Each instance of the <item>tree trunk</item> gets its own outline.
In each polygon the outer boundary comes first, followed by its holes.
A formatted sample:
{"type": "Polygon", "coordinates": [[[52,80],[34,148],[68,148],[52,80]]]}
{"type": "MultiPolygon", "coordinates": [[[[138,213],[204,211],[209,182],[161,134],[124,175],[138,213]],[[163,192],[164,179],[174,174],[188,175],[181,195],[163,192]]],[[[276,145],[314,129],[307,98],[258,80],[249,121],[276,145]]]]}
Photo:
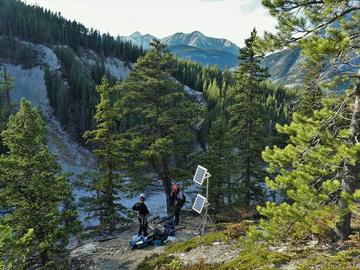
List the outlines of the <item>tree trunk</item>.
{"type": "MultiPolygon", "coordinates": [[[[358,142],[360,131],[360,77],[358,80],[354,95],[355,97],[350,128],[350,135],[349,139],[351,144],[355,144],[358,142]]],[[[339,206],[344,212],[341,220],[337,223],[336,228],[336,232],[340,241],[344,241],[349,237],[351,230],[351,213],[348,209],[348,203],[340,197],[339,202],[339,206]]],[[[354,194],[354,186],[356,178],[357,166],[359,164],[351,165],[345,162],[344,166],[344,170],[341,181],[341,191],[350,194],[354,194]]]]}
{"type": "Polygon", "coordinates": [[[172,180],[167,177],[162,175],[161,177],[160,175],[162,182],[163,186],[166,197],[167,213],[170,214],[171,214],[173,209],[172,208],[170,197],[171,195],[171,185],[172,185],[171,181],[172,180]]]}
{"type": "Polygon", "coordinates": [[[49,262],[49,257],[47,249],[46,251],[42,251],[40,254],[41,265],[44,266],[49,262]]]}
{"type": "Polygon", "coordinates": [[[247,154],[246,161],[245,179],[246,195],[246,205],[250,205],[251,197],[250,192],[251,194],[251,176],[250,167],[251,163],[250,156],[250,141],[251,127],[251,123],[249,122],[247,123],[246,140],[246,145],[248,153],[245,154],[247,154]]]}
{"type": "Polygon", "coordinates": [[[116,227],[116,219],[115,221],[116,212],[114,202],[113,191],[113,176],[111,163],[108,163],[107,182],[108,180],[107,193],[107,211],[108,211],[107,215],[110,215],[107,217],[109,222],[108,227],[109,231],[108,229],[109,234],[111,234],[115,231],[116,227]]]}

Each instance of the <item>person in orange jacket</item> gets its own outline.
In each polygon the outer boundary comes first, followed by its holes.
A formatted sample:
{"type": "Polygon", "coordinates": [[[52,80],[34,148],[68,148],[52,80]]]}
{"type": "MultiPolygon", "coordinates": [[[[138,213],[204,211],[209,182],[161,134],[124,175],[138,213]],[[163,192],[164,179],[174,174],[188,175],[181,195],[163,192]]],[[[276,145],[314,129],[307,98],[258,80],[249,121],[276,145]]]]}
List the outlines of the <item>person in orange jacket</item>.
{"type": "Polygon", "coordinates": [[[181,209],[184,205],[186,201],[186,197],[184,193],[183,193],[179,184],[175,183],[173,184],[172,185],[172,191],[170,197],[170,201],[172,206],[174,210],[175,216],[175,224],[178,225],[179,223],[180,215],[180,211],[181,209]]]}

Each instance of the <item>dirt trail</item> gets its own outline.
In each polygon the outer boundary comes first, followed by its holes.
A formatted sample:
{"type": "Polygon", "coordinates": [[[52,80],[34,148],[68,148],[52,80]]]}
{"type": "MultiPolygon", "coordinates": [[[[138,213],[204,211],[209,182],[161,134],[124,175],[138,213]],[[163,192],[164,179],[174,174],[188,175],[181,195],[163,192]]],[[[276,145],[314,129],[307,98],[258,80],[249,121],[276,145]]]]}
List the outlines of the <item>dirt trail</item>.
{"type": "MultiPolygon", "coordinates": [[[[155,254],[158,254],[164,251],[165,246],[153,247],[155,246],[150,246],[143,249],[131,249],[129,243],[131,236],[137,234],[137,224],[135,223],[130,226],[130,228],[113,239],[105,241],[88,241],[71,252],[72,262],[72,270],[129,270],[136,269],[136,266],[148,256],[155,254]]],[[[198,232],[199,217],[185,216],[181,221],[176,232],[176,241],[186,240],[196,236],[198,232]]]]}

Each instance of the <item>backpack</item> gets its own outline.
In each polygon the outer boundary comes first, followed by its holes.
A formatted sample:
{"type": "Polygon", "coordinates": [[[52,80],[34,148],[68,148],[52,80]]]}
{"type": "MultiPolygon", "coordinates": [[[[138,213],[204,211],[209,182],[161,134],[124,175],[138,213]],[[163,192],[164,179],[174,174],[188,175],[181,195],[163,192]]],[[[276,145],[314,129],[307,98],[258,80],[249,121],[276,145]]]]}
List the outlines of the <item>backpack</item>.
{"type": "Polygon", "coordinates": [[[167,222],[164,224],[164,233],[168,236],[175,236],[175,222],[176,221],[172,220],[167,222]]]}
{"type": "Polygon", "coordinates": [[[162,241],[162,242],[166,240],[168,236],[165,232],[157,228],[156,227],[153,233],[154,234],[153,236],[153,240],[158,240],[162,241]]]}
{"type": "Polygon", "coordinates": [[[180,207],[183,207],[186,202],[186,197],[185,195],[181,190],[178,195],[178,197],[180,200],[180,207]]]}

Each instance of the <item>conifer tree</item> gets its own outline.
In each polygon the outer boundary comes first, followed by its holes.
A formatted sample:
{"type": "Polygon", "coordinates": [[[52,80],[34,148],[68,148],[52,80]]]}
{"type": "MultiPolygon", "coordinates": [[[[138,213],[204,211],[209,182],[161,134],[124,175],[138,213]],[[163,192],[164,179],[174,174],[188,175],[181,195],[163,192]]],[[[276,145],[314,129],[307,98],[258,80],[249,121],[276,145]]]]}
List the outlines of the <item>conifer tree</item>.
{"type": "Polygon", "coordinates": [[[93,196],[83,198],[83,204],[88,212],[93,213],[93,216],[98,217],[100,221],[101,229],[104,229],[111,233],[116,229],[116,225],[121,219],[121,211],[124,211],[124,207],[118,202],[120,198],[119,193],[121,189],[121,175],[119,174],[120,166],[123,161],[122,153],[120,147],[120,140],[117,139],[115,133],[116,124],[115,120],[116,118],[112,103],[110,99],[110,89],[108,80],[104,76],[101,83],[96,89],[100,96],[100,101],[96,108],[96,112],[95,116],[96,122],[96,129],[85,132],[84,137],[86,142],[94,145],[94,152],[99,161],[99,170],[97,174],[89,179],[82,183],[86,190],[97,193],[93,196]]]}
{"type": "MultiPolygon", "coordinates": [[[[11,89],[13,86],[13,80],[7,73],[5,67],[2,71],[0,68],[0,133],[3,131],[6,126],[6,124],[12,108],[10,100],[10,93],[11,89]]],[[[4,152],[5,150],[0,136],[0,153],[4,152]]]]}
{"type": "Polygon", "coordinates": [[[208,109],[212,110],[211,109],[216,105],[217,101],[218,103],[221,99],[221,91],[216,81],[216,79],[214,79],[204,91],[204,95],[206,100],[208,104],[208,109]]]}
{"type": "Polygon", "coordinates": [[[257,55],[255,51],[255,42],[257,38],[256,30],[254,29],[251,34],[250,38],[245,40],[246,46],[239,51],[239,66],[234,76],[234,85],[230,90],[229,97],[232,103],[228,106],[229,120],[240,156],[238,165],[240,177],[245,186],[244,191],[246,195],[245,203],[249,204],[251,200],[258,200],[262,198],[260,183],[264,176],[263,163],[261,157],[261,152],[264,146],[263,142],[265,123],[265,116],[263,115],[262,104],[265,103],[265,96],[262,92],[261,83],[268,77],[267,70],[259,66],[263,55],[257,55]]]}
{"type": "Polygon", "coordinates": [[[286,200],[279,204],[275,202],[267,202],[265,207],[259,207],[259,212],[269,219],[261,221],[260,226],[261,230],[252,230],[252,234],[260,234],[265,237],[280,240],[290,238],[300,240],[307,239],[311,236],[320,237],[331,237],[335,231],[337,221],[342,218],[343,214],[352,209],[359,194],[345,193],[341,191],[342,165],[344,161],[354,165],[359,161],[360,143],[352,144],[348,142],[350,134],[347,128],[335,128],[343,122],[343,113],[333,109],[342,106],[331,100],[326,100],[322,110],[313,112],[312,116],[304,116],[295,112],[291,125],[277,126],[278,131],[289,136],[290,140],[289,144],[283,148],[275,147],[271,148],[267,147],[263,154],[264,159],[269,163],[269,172],[276,176],[266,179],[267,185],[274,190],[285,195],[286,200]],[[341,209],[337,202],[341,199],[346,200],[348,209],[341,209]]]}
{"type": "Polygon", "coordinates": [[[321,101],[324,95],[321,86],[321,73],[324,72],[323,61],[324,55],[314,55],[312,58],[308,57],[305,61],[304,67],[306,70],[306,75],[304,79],[304,86],[301,93],[300,97],[299,102],[296,107],[296,111],[300,114],[310,116],[314,110],[320,110],[322,106],[322,102],[321,101]]]}
{"type": "Polygon", "coordinates": [[[207,168],[211,168],[211,184],[209,190],[209,195],[211,203],[211,209],[214,211],[221,212],[227,204],[242,200],[241,184],[237,176],[237,163],[238,155],[234,151],[234,145],[233,138],[230,133],[227,121],[224,113],[222,113],[216,120],[212,122],[208,137],[208,150],[200,156],[200,163],[207,168]]]}
{"type": "MultiPolygon", "coordinates": [[[[350,144],[356,145],[359,140],[360,128],[360,84],[359,69],[355,62],[354,56],[359,54],[360,5],[360,1],[327,1],[285,0],[281,1],[273,0],[263,0],[263,4],[268,8],[270,12],[278,21],[278,33],[274,34],[266,33],[263,46],[270,50],[282,48],[288,46],[299,45],[302,49],[303,53],[307,58],[319,60],[319,66],[321,71],[327,71],[322,73],[322,83],[326,90],[336,89],[340,85],[348,85],[353,87],[353,105],[351,109],[351,120],[348,124],[350,135],[348,138],[350,144]],[[353,78],[357,78],[355,82],[353,78]]],[[[343,170],[341,181],[342,192],[351,194],[354,193],[359,164],[352,164],[345,162],[342,164],[343,170]]],[[[339,221],[337,225],[338,238],[341,240],[347,239],[350,233],[351,223],[351,212],[347,211],[339,221]]],[[[338,202],[341,209],[349,209],[346,200],[340,198],[338,202]]],[[[317,89],[313,89],[316,94],[317,89]]]]}
{"type": "Polygon", "coordinates": [[[195,135],[192,127],[198,120],[200,112],[197,106],[188,99],[183,92],[180,85],[171,78],[171,74],[173,74],[174,62],[172,55],[168,53],[165,46],[158,41],[155,40],[151,42],[152,47],[144,57],[139,58],[129,78],[116,86],[118,94],[117,110],[121,119],[132,119],[127,128],[121,133],[122,137],[128,139],[132,154],[126,158],[131,161],[131,168],[141,175],[140,185],[145,188],[144,175],[153,171],[162,182],[167,200],[167,209],[171,212],[170,203],[171,181],[168,176],[174,177],[174,165],[171,161],[175,159],[179,167],[184,162],[188,153],[190,153],[193,140],[195,135]]]}
{"type": "Polygon", "coordinates": [[[13,86],[13,79],[9,75],[6,70],[6,68],[3,68],[3,70],[0,69],[1,73],[0,74],[2,78],[0,80],[0,92],[1,100],[3,101],[2,105],[5,106],[10,106],[10,93],[11,89],[13,86]]]}
{"type": "Polygon", "coordinates": [[[0,270],[9,269],[24,269],[25,262],[26,262],[32,249],[33,233],[34,233],[33,229],[30,229],[25,233],[21,236],[16,236],[13,231],[11,227],[9,226],[0,225],[0,258],[1,256],[0,265],[0,270]]]}
{"type": "Polygon", "coordinates": [[[66,177],[61,172],[55,156],[49,153],[46,144],[46,130],[45,123],[37,109],[32,108],[29,102],[22,100],[20,104],[20,110],[14,115],[10,116],[6,129],[1,133],[5,146],[9,149],[7,153],[0,156],[0,198],[2,209],[7,212],[0,220],[0,224],[11,227],[14,241],[20,241],[29,230],[33,230],[31,243],[23,245],[21,251],[29,256],[22,259],[21,265],[17,264],[17,259],[12,256],[14,250],[8,250],[5,256],[6,269],[27,269],[35,267],[39,269],[63,269],[67,262],[64,256],[65,247],[68,242],[70,233],[78,232],[79,227],[74,210],[66,210],[64,205],[71,195],[71,189],[66,177]]]}

